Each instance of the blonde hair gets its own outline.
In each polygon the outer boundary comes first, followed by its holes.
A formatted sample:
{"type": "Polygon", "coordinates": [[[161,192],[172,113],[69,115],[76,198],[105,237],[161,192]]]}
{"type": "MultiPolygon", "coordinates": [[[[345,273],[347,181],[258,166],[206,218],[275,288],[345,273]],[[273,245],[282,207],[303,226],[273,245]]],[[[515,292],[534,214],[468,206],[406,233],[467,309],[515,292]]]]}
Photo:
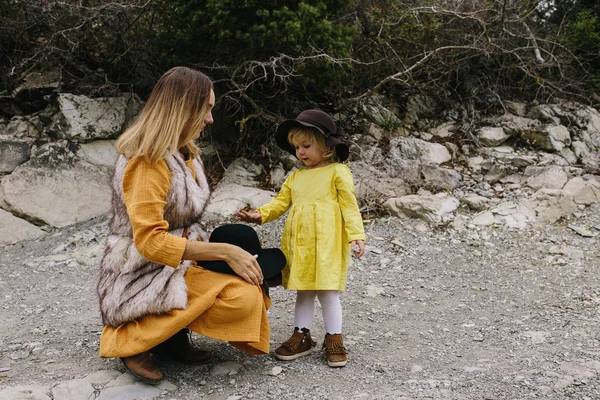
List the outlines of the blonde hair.
{"type": "Polygon", "coordinates": [[[117,151],[127,157],[144,157],[148,162],[153,163],[168,157],[179,150],[188,157],[195,157],[200,153],[200,149],[192,139],[204,126],[204,122],[213,85],[211,80],[204,73],[185,67],[174,67],[168,71],[161,77],[152,91],[144,107],[132,125],[128,127],[116,142],[117,151]]]}
{"type": "Polygon", "coordinates": [[[339,158],[336,152],[335,147],[328,147],[325,141],[325,136],[321,132],[314,128],[302,127],[294,127],[289,130],[288,135],[288,142],[294,146],[294,141],[305,139],[311,140],[317,147],[323,151],[322,159],[329,160],[339,162],[339,158]]]}

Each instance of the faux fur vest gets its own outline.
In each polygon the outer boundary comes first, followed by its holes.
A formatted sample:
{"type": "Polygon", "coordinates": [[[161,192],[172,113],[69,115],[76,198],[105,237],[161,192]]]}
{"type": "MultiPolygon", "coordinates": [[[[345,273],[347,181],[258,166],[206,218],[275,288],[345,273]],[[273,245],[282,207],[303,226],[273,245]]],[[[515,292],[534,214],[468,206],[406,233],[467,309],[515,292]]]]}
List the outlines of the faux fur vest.
{"type": "MultiPolygon", "coordinates": [[[[176,268],[147,261],[137,250],[133,241],[132,228],[123,198],[123,177],[128,161],[123,155],[117,159],[113,176],[112,216],[109,225],[109,232],[97,287],[103,323],[115,327],[149,314],[160,314],[176,309],[187,308],[187,287],[183,276],[192,262],[184,261],[176,268]]],[[[188,231],[188,239],[195,240],[199,237],[207,241],[206,233],[199,223],[201,215],[211,195],[200,157],[193,160],[196,179],[180,154],[177,153],[166,160],[171,173],[170,188],[167,195],[164,216],[169,225],[170,233],[181,237],[185,227],[188,231]]]]}

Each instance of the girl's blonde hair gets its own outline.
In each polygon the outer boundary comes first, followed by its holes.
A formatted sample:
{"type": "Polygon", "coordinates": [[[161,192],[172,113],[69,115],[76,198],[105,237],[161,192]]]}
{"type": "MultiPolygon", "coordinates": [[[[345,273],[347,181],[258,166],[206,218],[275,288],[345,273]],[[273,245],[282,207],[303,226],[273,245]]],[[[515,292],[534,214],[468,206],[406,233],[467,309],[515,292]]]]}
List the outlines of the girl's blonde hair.
{"type": "Polygon", "coordinates": [[[117,151],[129,158],[144,157],[149,163],[154,163],[180,151],[188,157],[195,157],[200,153],[200,149],[192,139],[204,126],[204,122],[213,85],[211,80],[204,73],[185,67],[174,67],[165,73],[158,81],[141,112],[131,126],[129,126],[116,142],[117,151]]]}
{"type": "Polygon", "coordinates": [[[311,140],[317,147],[323,151],[323,159],[332,161],[339,162],[339,158],[336,152],[335,147],[330,147],[326,144],[324,135],[316,129],[307,127],[294,127],[289,130],[288,135],[288,142],[293,145],[295,141],[306,139],[311,140]]]}

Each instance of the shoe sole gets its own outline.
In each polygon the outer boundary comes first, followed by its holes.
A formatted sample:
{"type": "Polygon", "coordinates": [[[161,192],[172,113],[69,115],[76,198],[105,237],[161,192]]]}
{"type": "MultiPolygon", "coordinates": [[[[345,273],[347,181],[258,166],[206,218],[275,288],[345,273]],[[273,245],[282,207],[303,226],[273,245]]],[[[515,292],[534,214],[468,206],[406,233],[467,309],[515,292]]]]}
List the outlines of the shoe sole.
{"type": "Polygon", "coordinates": [[[328,361],[328,366],[331,367],[337,368],[338,367],[342,367],[346,366],[347,362],[347,361],[332,362],[328,361]]]}
{"type": "Polygon", "coordinates": [[[144,383],[146,383],[151,385],[155,385],[159,384],[162,381],[163,377],[159,380],[152,380],[141,376],[132,371],[121,358],[121,362],[127,373],[128,373],[137,379],[144,383]]]}
{"type": "Polygon", "coordinates": [[[284,361],[291,361],[296,359],[310,354],[314,351],[314,347],[304,352],[299,353],[292,355],[287,356],[274,353],[274,356],[278,359],[284,361]]]}

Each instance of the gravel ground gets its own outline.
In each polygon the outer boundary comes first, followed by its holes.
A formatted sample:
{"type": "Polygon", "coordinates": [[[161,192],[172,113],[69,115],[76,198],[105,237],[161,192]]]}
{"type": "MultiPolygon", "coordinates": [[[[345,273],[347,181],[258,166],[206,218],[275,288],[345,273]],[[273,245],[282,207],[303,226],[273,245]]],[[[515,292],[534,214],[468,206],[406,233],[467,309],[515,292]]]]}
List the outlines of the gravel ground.
{"type": "MultiPolygon", "coordinates": [[[[429,227],[415,219],[379,218],[366,222],[368,253],[351,265],[347,290],[343,296],[345,341],[351,357],[347,368],[330,369],[320,352],[292,362],[280,362],[269,356],[249,357],[224,343],[194,335],[195,342],[213,352],[213,365],[187,367],[165,360],[157,361],[167,379],[178,388],[158,397],[168,399],[521,399],[600,399],[600,325],[598,311],[600,300],[600,236],[582,237],[566,225],[584,226],[596,234],[600,233],[600,207],[595,205],[565,223],[517,232],[500,227],[475,228],[467,226],[463,231],[429,227]],[[222,376],[209,373],[214,365],[231,361],[243,365],[236,374],[222,376]]],[[[98,370],[123,370],[117,360],[97,358],[101,327],[95,291],[99,263],[106,234],[107,218],[99,219],[54,232],[40,240],[0,248],[0,389],[17,385],[46,385],[82,377],[98,370]]],[[[274,304],[270,311],[273,349],[292,333],[294,294],[275,287],[271,292],[274,304]]],[[[277,246],[282,220],[257,229],[265,247],[277,246]]],[[[312,332],[320,347],[325,331],[318,306],[312,332]]]]}

